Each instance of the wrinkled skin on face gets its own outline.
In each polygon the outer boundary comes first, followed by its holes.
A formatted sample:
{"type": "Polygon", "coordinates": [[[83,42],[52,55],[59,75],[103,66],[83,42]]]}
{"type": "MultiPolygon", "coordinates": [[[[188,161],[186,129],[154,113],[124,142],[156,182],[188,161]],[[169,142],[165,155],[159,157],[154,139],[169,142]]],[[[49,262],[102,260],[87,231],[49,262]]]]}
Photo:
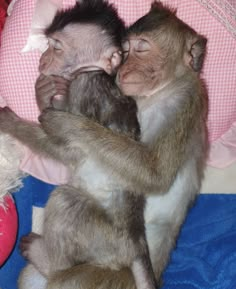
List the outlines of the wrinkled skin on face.
{"type": "Polygon", "coordinates": [[[124,59],[123,63],[119,70],[117,77],[117,82],[123,92],[127,95],[131,95],[135,97],[146,97],[152,95],[164,87],[167,83],[189,71],[198,73],[202,67],[206,42],[205,38],[198,34],[180,20],[176,18],[174,14],[168,13],[165,16],[157,11],[154,11],[156,5],[153,4],[153,11],[139,20],[132,26],[128,29],[127,38],[123,43],[124,59]]]}
{"type": "Polygon", "coordinates": [[[165,77],[165,60],[160,53],[158,48],[155,43],[146,37],[143,38],[141,37],[130,36],[130,38],[124,42],[123,46],[124,56],[124,63],[119,70],[118,79],[118,83],[123,92],[128,95],[138,96],[147,96],[148,92],[154,90],[165,77]]]}

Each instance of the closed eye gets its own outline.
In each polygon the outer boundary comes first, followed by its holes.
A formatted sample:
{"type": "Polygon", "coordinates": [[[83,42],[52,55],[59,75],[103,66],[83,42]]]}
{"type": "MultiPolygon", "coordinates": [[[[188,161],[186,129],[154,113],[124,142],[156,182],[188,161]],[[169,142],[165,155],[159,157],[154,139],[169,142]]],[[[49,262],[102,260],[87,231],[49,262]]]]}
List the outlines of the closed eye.
{"type": "Polygon", "coordinates": [[[60,51],[62,50],[62,46],[60,42],[56,41],[54,44],[54,49],[60,51]]]}
{"type": "Polygon", "coordinates": [[[61,51],[63,47],[62,48],[62,43],[58,40],[57,39],[49,38],[49,45],[55,49],[53,50],[60,51],[61,51]]]}
{"type": "Polygon", "coordinates": [[[146,53],[150,51],[151,50],[134,50],[138,53],[146,53]]]}
{"type": "Polygon", "coordinates": [[[144,40],[145,39],[141,39],[136,43],[135,48],[135,52],[140,53],[148,53],[150,51],[151,47],[148,41],[144,40]]]}

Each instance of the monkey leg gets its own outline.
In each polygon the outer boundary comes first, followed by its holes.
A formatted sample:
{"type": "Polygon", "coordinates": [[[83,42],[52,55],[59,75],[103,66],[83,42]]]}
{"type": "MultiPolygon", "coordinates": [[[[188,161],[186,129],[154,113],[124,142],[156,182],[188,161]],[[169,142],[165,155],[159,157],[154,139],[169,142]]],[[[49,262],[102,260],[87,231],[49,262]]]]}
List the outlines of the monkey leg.
{"type": "Polygon", "coordinates": [[[166,267],[169,261],[171,251],[175,246],[180,227],[180,223],[171,223],[169,219],[165,221],[161,220],[161,221],[157,220],[156,222],[146,224],[146,233],[152,265],[157,282],[160,287],[162,284],[162,274],[166,267]]]}
{"type": "Polygon", "coordinates": [[[62,271],[55,274],[48,280],[48,284],[47,289],[136,289],[135,282],[132,273],[129,268],[125,268],[118,271],[89,265],[83,265],[79,265],[67,270],[62,271]]]}
{"type": "Polygon", "coordinates": [[[45,210],[44,238],[49,256],[50,262],[56,270],[62,270],[80,263],[89,262],[98,265],[115,269],[118,269],[123,266],[130,264],[137,251],[130,240],[128,235],[123,233],[115,227],[112,218],[112,213],[109,215],[99,202],[80,188],[80,189],[68,186],[60,186],[52,193],[45,210]]]}
{"type": "Polygon", "coordinates": [[[45,216],[44,238],[47,246],[47,250],[52,268],[53,272],[66,269],[82,263],[90,263],[98,266],[115,270],[125,267],[131,267],[137,281],[142,280],[142,285],[138,288],[147,289],[154,289],[155,280],[150,261],[146,243],[144,235],[140,243],[137,239],[133,240],[131,236],[126,232],[126,228],[122,228],[122,222],[119,228],[113,220],[111,215],[107,213],[95,199],[81,189],[67,186],[61,186],[53,192],[46,207],[45,216]]]}
{"type": "Polygon", "coordinates": [[[157,284],[152,266],[149,256],[148,252],[147,254],[142,257],[139,257],[132,262],[132,264],[131,268],[135,281],[135,282],[137,289],[156,289],[157,285],[157,284]]]}

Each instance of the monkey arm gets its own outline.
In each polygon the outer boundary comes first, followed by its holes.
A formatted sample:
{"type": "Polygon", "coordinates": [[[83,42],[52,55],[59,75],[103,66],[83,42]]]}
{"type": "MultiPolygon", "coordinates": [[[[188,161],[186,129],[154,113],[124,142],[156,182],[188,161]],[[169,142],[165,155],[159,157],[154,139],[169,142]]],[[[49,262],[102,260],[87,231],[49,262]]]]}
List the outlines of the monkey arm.
{"type": "Polygon", "coordinates": [[[8,134],[15,138],[23,144],[30,148],[30,149],[36,153],[43,155],[47,157],[54,158],[58,160],[65,161],[63,150],[61,150],[61,145],[58,141],[57,143],[51,140],[50,138],[42,129],[37,123],[29,122],[24,120],[19,117],[12,111],[7,107],[3,108],[0,108],[0,131],[8,134]]]}
{"type": "Polygon", "coordinates": [[[181,117],[171,128],[165,130],[153,143],[146,145],[114,132],[83,116],[76,116],[63,112],[50,110],[46,110],[42,115],[41,119],[43,128],[47,133],[56,137],[65,138],[68,150],[79,148],[86,152],[87,154],[92,155],[104,165],[113,173],[120,183],[130,190],[138,192],[155,192],[164,193],[169,189],[173,182],[180,167],[185,160],[187,148],[189,140],[189,135],[185,132],[189,132],[191,122],[181,117]]]}

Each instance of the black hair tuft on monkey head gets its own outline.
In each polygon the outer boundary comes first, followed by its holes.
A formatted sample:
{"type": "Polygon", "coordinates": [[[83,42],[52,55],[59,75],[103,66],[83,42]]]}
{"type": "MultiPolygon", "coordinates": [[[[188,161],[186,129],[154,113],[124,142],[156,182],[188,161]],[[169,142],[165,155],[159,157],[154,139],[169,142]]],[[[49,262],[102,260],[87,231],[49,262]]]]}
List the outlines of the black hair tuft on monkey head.
{"type": "Polygon", "coordinates": [[[123,20],[119,17],[117,12],[113,5],[104,0],[83,0],[78,3],[78,2],[71,8],[60,11],[57,13],[49,27],[46,28],[45,33],[47,36],[53,33],[62,29],[69,24],[95,24],[106,30],[111,37],[116,41],[120,44],[123,37],[125,33],[125,26],[123,20]]]}

